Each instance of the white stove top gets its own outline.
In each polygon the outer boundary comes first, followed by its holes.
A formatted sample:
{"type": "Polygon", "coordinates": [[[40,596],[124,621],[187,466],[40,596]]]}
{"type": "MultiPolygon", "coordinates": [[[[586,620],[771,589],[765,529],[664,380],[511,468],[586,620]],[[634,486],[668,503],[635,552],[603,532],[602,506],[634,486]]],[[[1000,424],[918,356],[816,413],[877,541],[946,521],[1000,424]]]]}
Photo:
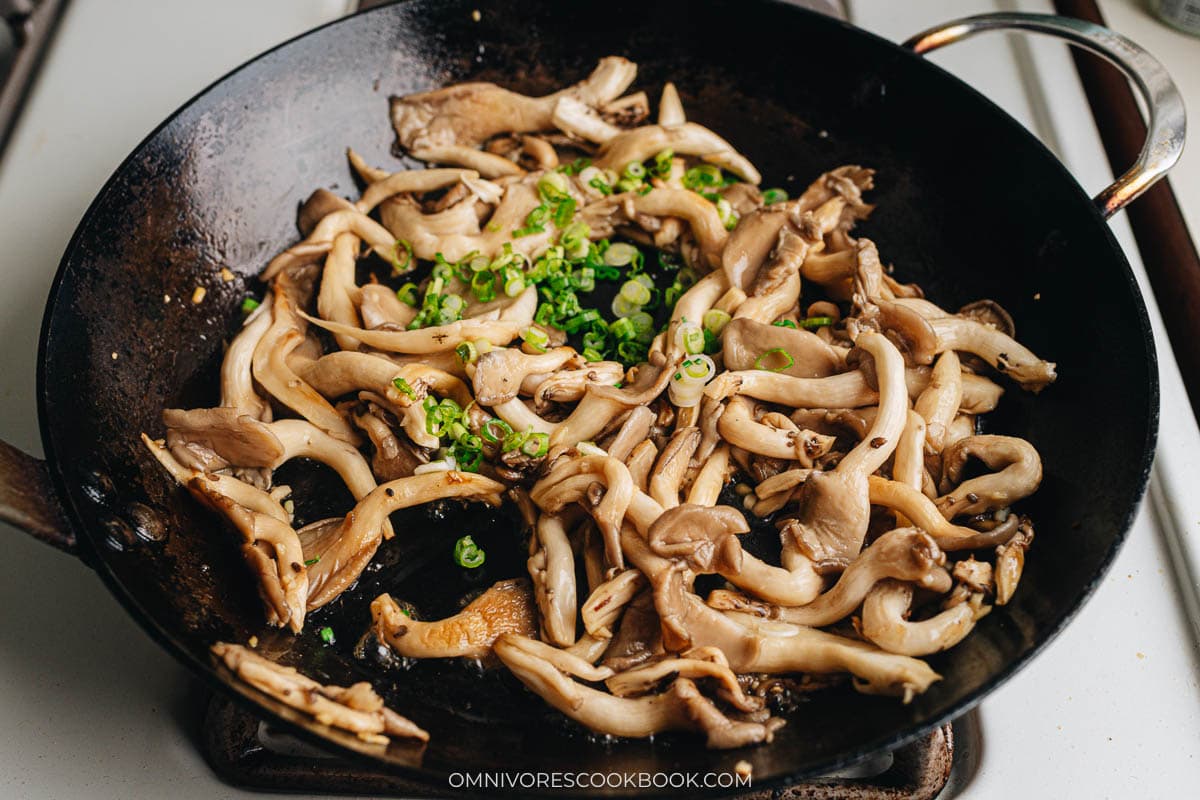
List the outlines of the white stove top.
{"type": "MultiPolygon", "coordinates": [[[[1188,479],[1200,473],[1200,439],[1153,302],[1162,384],[1162,431],[1151,493],[1119,558],[1093,599],[1049,650],[982,704],[982,755],[977,774],[957,796],[977,800],[1006,797],[1158,797],[1186,793],[1200,775],[1200,663],[1164,544],[1163,529],[1172,524],[1188,532],[1200,524],[1200,493],[1189,492],[1188,479]]],[[[264,48],[345,12],[348,0],[208,0],[204,4],[185,0],[73,1],[0,172],[0,276],[0,437],[31,452],[40,452],[34,396],[35,355],[42,311],[50,280],[77,220],[114,167],[154,125],[210,80],[264,48]]],[[[207,768],[194,744],[200,699],[189,675],[144,635],[85,566],[7,529],[0,565],[0,607],[6,609],[0,651],[0,796],[33,798],[260,797],[225,786],[207,768]]],[[[1066,48],[1040,39],[1012,47],[1003,36],[981,37],[935,54],[932,58],[983,90],[1051,144],[1085,186],[1097,190],[1112,179],[1066,48]],[[1029,53],[1033,70],[1018,71],[1014,53],[1029,53]]],[[[900,4],[877,0],[850,0],[851,19],[893,40],[962,14],[994,10],[1050,11],[1050,3],[1037,0],[925,0],[900,4]]],[[[1110,23],[1159,55],[1200,109],[1200,42],[1160,27],[1130,0],[1103,2],[1110,23]]],[[[1200,156],[1186,156],[1175,183],[1195,231],[1200,229],[1200,156]]],[[[1148,291],[1127,223],[1118,215],[1113,229],[1148,291]]]]}

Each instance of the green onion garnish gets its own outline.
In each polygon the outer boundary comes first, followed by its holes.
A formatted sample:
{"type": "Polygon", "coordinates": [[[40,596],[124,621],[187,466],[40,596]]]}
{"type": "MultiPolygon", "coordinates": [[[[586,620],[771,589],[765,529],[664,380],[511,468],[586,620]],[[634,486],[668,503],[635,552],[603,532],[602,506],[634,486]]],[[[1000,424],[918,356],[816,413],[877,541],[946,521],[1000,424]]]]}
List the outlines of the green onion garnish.
{"type": "Polygon", "coordinates": [[[407,282],[397,290],[397,296],[400,301],[414,308],[420,306],[419,288],[415,283],[407,282]]]}
{"type": "Polygon", "coordinates": [[[783,319],[775,321],[771,324],[778,327],[783,327],[795,329],[797,328],[797,324],[793,321],[789,319],[783,319]]]}
{"type": "Polygon", "coordinates": [[[409,272],[416,266],[413,254],[413,250],[411,244],[405,240],[401,239],[397,239],[392,248],[392,254],[391,263],[394,274],[399,275],[409,272]]]}
{"type": "Polygon", "coordinates": [[[739,218],[729,201],[723,197],[719,197],[715,202],[719,218],[726,229],[731,230],[737,226],[739,218]]]}
{"type": "Polygon", "coordinates": [[[827,316],[819,316],[806,318],[800,321],[800,325],[806,329],[813,330],[822,327],[829,326],[834,324],[834,318],[827,316]]]}
{"type": "Polygon", "coordinates": [[[780,372],[789,368],[795,364],[794,359],[788,351],[782,348],[772,348],[761,355],[754,361],[754,367],[757,369],[774,372],[780,372]]]}
{"type": "Polygon", "coordinates": [[[532,429],[522,432],[511,432],[504,437],[501,447],[502,451],[506,453],[511,452],[520,448],[532,433],[532,429]]]}
{"type": "Polygon", "coordinates": [[[549,435],[541,432],[529,434],[528,438],[520,445],[520,452],[524,455],[534,458],[539,458],[543,456],[548,452],[549,444],[549,435]]]}
{"type": "Polygon", "coordinates": [[[409,384],[405,378],[401,377],[397,377],[392,381],[395,388],[410,399],[416,399],[417,395],[415,389],[409,384]]]}
{"type": "Polygon", "coordinates": [[[509,435],[513,433],[511,426],[503,420],[498,418],[490,418],[481,426],[480,431],[481,438],[485,441],[491,443],[502,442],[509,435]]]}
{"type": "Polygon", "coordinates": [[[303,562],[306,567],[311,566],[317,564],[320,560],[320,556],[314,558],[308,559],[303,562]]]}
{"type": "Polygon", "coordinates": [[[703,164],[692,168],[686,171],[682,181],[684,186],[689,189],[698,189],[702,187],[717,186],[721,185],[723,180],[720,168],[709,164],[703,164]]]}
{"type": "Polygon", "coordinates": [[[631,161],[626,166],[623,171],[623,177],[637,181],[645,177],[646,173],[646,168],[641,162],[631,161]]]}
{"type": "Polygon", "coordinates": [[[456,346],[455,353],[462,364],[474,364],[478,357],[478,352],[474,343],[469,341],[465,341],[456,346]]]}
{"type": "Polygon", "coordinates": [[[243,313],[248,314],[252,312],[262,304],[259,301],[252,297],[246,297],[241,304],[241,309],[243,313]]]}
{"type": "Polygon", "coordinates": [[[783,202],[788,201],[789,197],[786,191],[780,188],[771,188],[763,191],[762,196],[765,205],[772,205],[779,202],[783,202]]]}
{"type": "Polygon", "coordinates": [[[656,177],[664,178],[669,175],[671,168],[671,163],[675,153],[669,148],[658,153],[654,158],[654,166],[651,170],[656,177]]]}
{"type": "Polygon", "coordinates": [[[319,635],[322,641],[327,645],[332,645],[336,641],[334,633],[331,627],[326,626],[319,630],[319,635]]]}
{"type": "Polygon", "coordinates": [[[639,253],[638,249],[633,245],[625,243],[614,243],[608,247],[604,254],[604,263],[610,266],[617,267],[630,264],[636,257],[639,253]]]}
{"type": "Polygon", "coordinates": [[[706,312],[702,318],[703,328],[714,335],[720,335],[726,325],[730,322],[731,318],[730,314],[720,309],[711,309],[706,312]]]}
{"type": "Polygon", "coordinates": [[[549,335],[541,329],[533,326],[529,326],[520,332],[521,339],[538,352],[545,352],[546,348],[549,343],[549,335]]]}
{"type": "Polygon", "coordinates": [[[474,543],[470,535],[459,538],[454,546],[453,557],[456,564],[461,567],[471,569],[478,568],[484,564],[486,557],[486,553],[474,543]]]}
{"type": "Polygon", "coordinates": [[[598,176],[591,179],[588,183],[589,186],[595,189],[605,196],[611,195],[613,191],[612,187],[601,177],[598,176]]]}

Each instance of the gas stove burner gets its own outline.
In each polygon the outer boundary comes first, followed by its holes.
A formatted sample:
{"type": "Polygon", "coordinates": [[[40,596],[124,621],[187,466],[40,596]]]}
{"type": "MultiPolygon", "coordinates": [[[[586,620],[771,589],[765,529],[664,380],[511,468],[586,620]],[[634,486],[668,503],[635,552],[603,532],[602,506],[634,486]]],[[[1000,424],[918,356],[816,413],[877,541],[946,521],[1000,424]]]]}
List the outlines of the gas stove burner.
{"type": "MultiPolygon", "coordinates": [[[[225,782],[240,788],[265,791],[339,795],[369,795],[391,797],[433,796],[429,787],[325,752],[274,728],[223,696],[214,696],[209,702],[202,735],[203,752],[210,765],[225,782]]],[[[974,711],[896,750],[872,758],[828,776],[781,789],[753,791],[737,796],[738,800],[932,800],[945,790],[951,796],[969,780],[977,750],[978,724],[974,711]]],[[[441,796],[462,796],[448,790],[441,796]]]]}

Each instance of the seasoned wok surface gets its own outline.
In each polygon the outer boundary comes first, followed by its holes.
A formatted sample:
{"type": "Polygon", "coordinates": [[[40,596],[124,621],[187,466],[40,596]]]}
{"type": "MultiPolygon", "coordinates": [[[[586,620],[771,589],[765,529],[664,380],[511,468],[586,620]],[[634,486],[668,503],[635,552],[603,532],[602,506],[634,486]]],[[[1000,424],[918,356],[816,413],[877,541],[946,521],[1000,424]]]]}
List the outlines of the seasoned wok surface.
{"type": "MultiPolygon", "coordinates": [[[[774,5],[696,9],[613,7],[596,14],[595,46],[570,35],[574,24],[530,4],[471,20],[468,5],[410,3],[355,18],[276,51],[228,79],[170,122],[125,164],[86,218],[65,262],[48,317],[42,365],[42,406],[48,454],[101,570],[158,633],[192,656],[217,637],[244,640],[256,623],[256,597],[242,585],[240,563],[162,476],[127,431],[156,429],[158,408],[210,405],[222,341],[238,326],[245,279],[293,237],[294,207],[312,186],[345,187],[351,178],[339,154],[349,139],[372,161],[386,158],[392,134],[377,123],[389,96],[466,79],[489,79],[532,94],[549,91],[608,52],[621,52],[641,64],[641,83],[651,91],[673,76],[695,118],[736,142],[761,170],[795,192],[828,164],[868,162],[877,168],[876,214],[861,227],[901,270],[945,307],[991,296],[1012,312],[1025,343],[1073,367],[1037,399],[1013,395],[994,420],[997,428],[1018,433],[1035,444],[1051,468],[1029,511],[1039,519],[1038,549],[1013,604],[983,620],[969,642],[933,664],[946,679],[908,707],[883,706],[867,698],[821,696],[805,709],[818,738],[796,725],[781,731],[771,750],[753,753],[756,781],[819,767],[917,730],[979,695],[1057,629],[1112,554],[1143,488],[1157,407],[1153,363],[1143,308],[1118,250],[1077,184],[1013,122],[956,82],[894,49],[832,22],[774,5]],[[792,53],[797,39],[805,43],[802,77],[765,53],[792,53]],[[694,52],[690,43],[723,29],[722,48],[694,52]],[[202,304],[189,302],[196,285],[209,288],[202,304]],[[224,265],[239,277],[225,284],[217,272],[224,265]]],[[[737,758],[659,743],[601,747],[578,737],[545,737],[512,702],[511,688],[435,664],[419,667],[392,690],[433,735],[423,768],[601,765],[607,769],[660,768],[670,763],[730,768],[737,758]]],[[[383,567],[363,596],[383,586],[429,598],[433,617],[468,589],[433,571],[391,574],[383,567]]],[[[354,678],[347,642],[329,650],[313,634],[290,647],[286,660],[334,683],[354,678]]],[[[419,564],[420,536],[401,542],[394,564],[419,564]]],[[[336,625],[337,605],[323,612],[336,625]]]]}

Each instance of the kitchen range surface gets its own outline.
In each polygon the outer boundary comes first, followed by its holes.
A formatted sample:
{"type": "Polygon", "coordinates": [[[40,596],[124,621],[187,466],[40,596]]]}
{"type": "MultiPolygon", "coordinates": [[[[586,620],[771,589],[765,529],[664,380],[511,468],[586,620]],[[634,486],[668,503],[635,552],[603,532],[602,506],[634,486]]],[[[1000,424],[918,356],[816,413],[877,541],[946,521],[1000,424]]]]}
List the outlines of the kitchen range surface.
{"type": "MultiPolygon", "coordinates": [[[[943,797],[1153,797],[1185,794],[1200,775],[1200,658],[1175,567],[1183,558],[1168,543],[1200,538],[1200,435],[1126,221],[1120,214],[1111,222],[1146,294],[1158,346],[1162,399],[1160,438],[1150,491],[1118,560],[1078,617],[1044,653],[983,702],[968,724],[958,727],[960,761],[943,797]]],[[[161,119],[216,77],[269,46],[350,11],[348,0],[212,0],[203,4],[178,0],[75,1],[70,3],[0,166],[0,274],[0,438],[33,453],[40,452],[34,390],[37,342],[44,302],[60,256],[88,203],[117,164],[161,119]]],[[[0,643],[0,796],[38,798],[261,797],[220,782],[201,756],[200,740],[207,693],[140,630],[88,568],[2,525],[6,545],[0,561],[0,602],[7,611],[0,643]]],[[[1090,192],[1112,180],[1082,88],[1066,47],[1051,40],[981,37],[930,56],[1007,109],[1051,147],[1090,192]]],[[[895,41],[956,16],[987,11],[1052,11],[1049,1],[920,0],[910,3],[852,0],[845,9],[853,22],[895,41]]],[[[1193,109],[1200,108],[1200,41],[1161,26],[1140,3],[1102,2],[1109,25],[1148,48],[1172,72],[1193,109]]],[[[1171,178],[1193,231],[1200,230],[1200,151],[1187,154],[1171,178]]]]}

